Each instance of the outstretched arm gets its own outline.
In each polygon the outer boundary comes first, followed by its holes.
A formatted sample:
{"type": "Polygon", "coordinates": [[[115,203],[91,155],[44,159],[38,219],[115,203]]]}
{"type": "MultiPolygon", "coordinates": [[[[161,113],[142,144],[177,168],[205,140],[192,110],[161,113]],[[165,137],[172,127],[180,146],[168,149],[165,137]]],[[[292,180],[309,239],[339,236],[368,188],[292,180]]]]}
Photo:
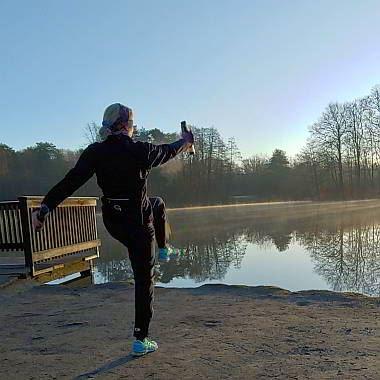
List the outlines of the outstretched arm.
{"type": "Polygon", "coordinates": [[[194,138],[191,131],[182,133],[182,138],[170,144],[166,144],[156,145],[148,143],[144,143],[145,162],[148,169],[159,166],[165,163],[179,154],[188,150],[194,142],[194,138]]]}
{"type": "Polygon", "coordinates": [[[48,213],[54,209],[64,200],[91,178],[95,171],[95,158],[92,146],[88,146],[83,152],[79,158],[74,168],[71,169],[62,180],[55,185],[47,194],[44,198],[39,209],[34,212],[32,219],[34,228],[38,230],[42,228],[45,219],[48,213]]]}
{"type": "Polygon", "coordinates": [[[94,163],[95,159],[92,146],[88,146],[83,152],[79,158],[74,168],[71,169],[62,180],[55,185],[47,194],[41,203],[48,207],[50,211],[57,207],[62,201],[68,197],[92,177],[95,171],[95,167],[94,163]]]}

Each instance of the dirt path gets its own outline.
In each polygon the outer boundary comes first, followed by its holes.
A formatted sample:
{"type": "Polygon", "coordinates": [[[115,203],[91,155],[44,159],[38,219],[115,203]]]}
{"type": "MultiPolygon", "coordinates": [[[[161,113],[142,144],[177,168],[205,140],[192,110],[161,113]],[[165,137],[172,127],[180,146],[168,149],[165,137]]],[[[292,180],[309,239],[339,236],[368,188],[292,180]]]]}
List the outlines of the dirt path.
{"type": "Polygon", "coordinates": [[[30,283],[2,289],[0,293],[1,379],[166,379],[380,379],[380,300],[354,295],[321,291],[292,293],[278,288],[209,285],[194,289],[156,289],[155,313],[151,328],[151,334],[160,344],[158,352],[133,360],[129,354],[133,317],[133,288],[127,284],[108,284],[76,289],[65,287],[34,286],[30,283]]]}

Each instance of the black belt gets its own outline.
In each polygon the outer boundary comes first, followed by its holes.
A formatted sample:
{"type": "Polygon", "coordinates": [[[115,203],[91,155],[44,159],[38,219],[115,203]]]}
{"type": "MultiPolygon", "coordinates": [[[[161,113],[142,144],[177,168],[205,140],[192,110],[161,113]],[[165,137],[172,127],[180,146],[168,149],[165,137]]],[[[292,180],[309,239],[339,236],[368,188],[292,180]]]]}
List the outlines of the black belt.
{"type": "Polygon", "coordinates": [[[104,205],[110,206],[113,208],[118,211],[122,211],[122,208],[126,207],[129,205],[131,205],[131,200],[128,198],[111,198],[103,197],[101,198],[103,206],[104,205]]]}
{"type": "Polygon", "coordinates": [[[125,210],[130,208],[138,210],[142,209],[141,208],[141,201],[137,201],[133,199],[129,198],[113,198],[103,197],[101,198],[103,206],[104,205],[109,206],[114,209],[114,210],[119,211],[125,210]]]}
{"type": "Polygon", "coordinates": [[[144,214],[142,208],[142,201],[140,200],[136,201],[135,199],[127,198],[115,198],[101,197],[102,203],[105,208],[113,211],[114,215],[118,214],[123,215],[129,215],[133,219],[134,219],[139,223],[144,224],[144,214]]]}

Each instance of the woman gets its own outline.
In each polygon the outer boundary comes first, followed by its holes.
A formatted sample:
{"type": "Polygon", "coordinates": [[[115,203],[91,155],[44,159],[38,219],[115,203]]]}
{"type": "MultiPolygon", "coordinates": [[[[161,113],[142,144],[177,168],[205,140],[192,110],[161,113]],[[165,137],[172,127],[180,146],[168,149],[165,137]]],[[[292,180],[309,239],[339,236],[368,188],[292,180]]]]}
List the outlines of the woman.
{"type": "Polygon", "coordinates": [[[132,346],[132,355],[139,356],[156,350],[158,346],[156,342],[148,338],[149,325],[153,312],[155,249],[154,245],[155,225],[159,237],[159,247],[167,252],[164,227],[166,215],[163,201],[159,198],[149,199],[147,195],[147,178],[152,168],[163,164],[180,153],[188,150],[194,142],[192,131],[183,131],[181,139],[173,143],[158,145],[133,141],[132,136],[134,131],[132,110],[118,102],[106,108],[100,132],[104,141],[89,145],[83,152],[75,165],[62,180],[50,190],[42,201],[40,209],[35,212],[33,220],[36,229],[42,228],[46,215],[61,203],[96,173],[97,182],[103,193],[102,202],[102,211],[104,224],[109,233],[127,247],[134,275],[135,285],[135,318],[134,335],[136,339],[132,346]],[[156,221],[154,221],[152,204],[156,203],[156,221]]]}

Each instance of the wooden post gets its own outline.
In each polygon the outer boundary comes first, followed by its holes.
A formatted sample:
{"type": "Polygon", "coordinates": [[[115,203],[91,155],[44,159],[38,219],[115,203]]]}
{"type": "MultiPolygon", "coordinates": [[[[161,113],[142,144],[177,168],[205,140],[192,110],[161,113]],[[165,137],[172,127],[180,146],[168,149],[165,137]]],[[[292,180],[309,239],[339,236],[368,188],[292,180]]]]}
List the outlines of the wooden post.
{"type": "Polygon", "coordinates": [[[30,224],[28,206],[28,202],[27,197],[19,197],[19,204],[21,220],[23,240],[24,252],[25,258],[26,272],[27,276],[33,277],[34,273],[34,266],[32,254],[33,254],[31,243],[31,236],[32,230],[31,232],[30,224]]]}

